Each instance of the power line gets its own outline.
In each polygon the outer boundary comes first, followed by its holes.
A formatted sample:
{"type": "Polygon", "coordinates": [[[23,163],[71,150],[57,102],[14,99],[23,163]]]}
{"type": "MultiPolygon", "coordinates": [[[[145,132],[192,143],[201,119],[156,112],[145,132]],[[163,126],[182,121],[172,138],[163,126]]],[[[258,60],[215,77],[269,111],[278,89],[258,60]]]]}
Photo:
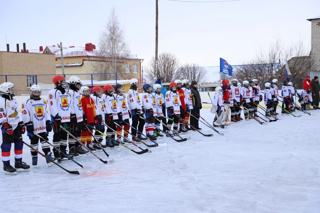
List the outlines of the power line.
{"type": "Polygon", "coordinates": [[[195,0],[169,0],[167,1],[172,1],[186,3],[217,3],[228,2],[241,1],[239,0],[197,0],[199,1],[195,0]]]}

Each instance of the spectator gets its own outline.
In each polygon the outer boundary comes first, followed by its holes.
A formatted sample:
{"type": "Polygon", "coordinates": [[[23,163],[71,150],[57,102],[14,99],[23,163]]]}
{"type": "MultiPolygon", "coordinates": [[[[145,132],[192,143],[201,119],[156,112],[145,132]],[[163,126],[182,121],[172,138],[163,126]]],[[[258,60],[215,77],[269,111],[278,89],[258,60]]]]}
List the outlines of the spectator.
{"type": "Polygon", "coordinates": [[[191,84],[190,88],[191,92],[192,99],[194,108],[195,109],[191,110],[191,114],[195,116],[196,117],[191,116],[190,121],[190,123],[191,125],[199,130],[201,130],[201,128],[199,128],[199,122],[196,118],[200,119],[199,118],[200,113],[200,109],[202,109],[202,106],[200,94],[198,90],[198,84],[196,81],[192,81],[191,84]]]}
{"type": "Polygon", "coordinates": [[[312,92],[313,106],[314,109],[318,109],[319,105],[319,93],[320,89],[319,80],[318,76],[315,76],[311,83],[312,88],[312,92]]]}
{"type": "Polygon", "coordinates": [[[305,91],[309,88],[312,89],[311,86],[310,76],[308,75],[307,75],[303,83],[303,88],[305,91]]]}

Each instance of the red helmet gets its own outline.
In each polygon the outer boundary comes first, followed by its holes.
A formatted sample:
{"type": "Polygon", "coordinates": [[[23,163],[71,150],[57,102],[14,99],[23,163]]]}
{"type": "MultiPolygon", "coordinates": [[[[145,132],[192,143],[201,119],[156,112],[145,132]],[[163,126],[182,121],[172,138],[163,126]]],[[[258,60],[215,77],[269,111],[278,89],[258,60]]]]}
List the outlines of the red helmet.
{"type": "Polygon", "coordinates": [[[56,84],[62,80],[65,80],[65,77],[61,75],[58,75],[53,78],[53,83],[56,84]]]}
{"type": "Polygon", "coordinates": [[[106,92],[111,89],[113,89],[113,86],[109,85],[105,85],[103,88],[103,91],[106,92]]]}
{"type": "Polygon", "coordinates": [[[94,87],[93,88],[93,93],[97,92],[98,91],[103,90],[100,86],[96,86],[94,87]]]}
{"type": "Polygon", "coordinates": [[[225,79],[222,81],[222,85],[225,86],[227,86],[229,84],[229,80],[225,79]]]}
{"type": "Polygon", "coordinates": [[[169,86],[170,87],[176,86],[178,85],[174,82],[171,82],[169,86]]]}

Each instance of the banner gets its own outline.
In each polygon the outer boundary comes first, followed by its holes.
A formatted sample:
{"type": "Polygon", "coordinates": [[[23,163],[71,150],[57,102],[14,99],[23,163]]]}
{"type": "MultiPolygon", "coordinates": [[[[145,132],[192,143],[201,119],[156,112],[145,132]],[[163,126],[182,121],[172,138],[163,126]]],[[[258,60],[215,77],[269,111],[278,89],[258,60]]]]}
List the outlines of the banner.
{"type": "Polygon", "coordinates": [[[232,72],[233,68],[229,63],[228,65],[228,62],[222,58],[220,58],[220,72],[224,74],[232,76],[232,72]]]}

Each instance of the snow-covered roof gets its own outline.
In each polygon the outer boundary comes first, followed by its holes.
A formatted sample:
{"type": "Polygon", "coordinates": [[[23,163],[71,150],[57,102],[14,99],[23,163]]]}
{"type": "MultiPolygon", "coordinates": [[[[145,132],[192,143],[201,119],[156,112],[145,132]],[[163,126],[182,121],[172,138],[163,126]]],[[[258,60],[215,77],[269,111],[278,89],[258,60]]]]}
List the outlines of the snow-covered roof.
{"type": "MultiPolygon", "coordinates": [[[[91,86],[93,82],[93,84],[95,86],[104,86],[108,84],[111,85],[115,85],[116,83],[116,81],[115,80],[111,80],[101,81],[93,80],[93,81],[92,83],[91,80],[81,80],[82,85],[85,86],[91,86]]],[[[129,84],[130,82],[130,80],[117,80],[117,83],[120,84],[129,84]]],[[[68,81],[69,80],[65,81],[68,82],[68,81]]]]}
{"type": "Polygon", "coordinates": [[[308,21],[317,20],[315,19],[320,19],[320,15],[318,16],[316,16],[312,18],[307,19],[308,21]]]}

